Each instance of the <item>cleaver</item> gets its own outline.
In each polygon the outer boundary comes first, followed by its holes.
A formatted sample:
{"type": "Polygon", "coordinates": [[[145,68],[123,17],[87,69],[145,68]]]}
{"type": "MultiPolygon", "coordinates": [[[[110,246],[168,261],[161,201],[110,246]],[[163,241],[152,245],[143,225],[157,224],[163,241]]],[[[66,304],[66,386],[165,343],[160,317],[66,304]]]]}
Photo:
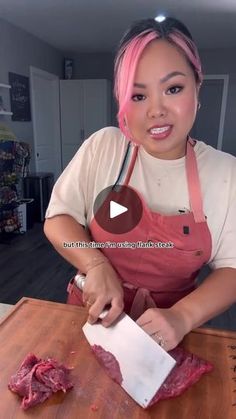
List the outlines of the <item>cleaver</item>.
{"type": "MultiPolygon", "coordinates": [[[[94,324],[85,323],[82,329],[86,338],[91,346],[98,345],[113,355],[119,364],[122,378],[121,386],[141,407],[146,408],[169,374],[177,362],[162,348],[139,326],[126,314],[122,313],[116,322],[107,328],[102,325],[99,321],[94,324]]],[[[104,310],[99,317],[102,318],[107,314],[108,310],[104,310]]]]}

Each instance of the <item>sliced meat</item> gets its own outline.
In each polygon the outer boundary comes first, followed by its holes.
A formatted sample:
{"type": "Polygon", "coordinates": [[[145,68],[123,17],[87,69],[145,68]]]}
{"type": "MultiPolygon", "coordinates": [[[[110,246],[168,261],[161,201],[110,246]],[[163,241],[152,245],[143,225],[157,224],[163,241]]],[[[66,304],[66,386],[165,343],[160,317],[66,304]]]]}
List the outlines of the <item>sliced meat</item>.
{"type": "Polygon", "coordinates": [[[104,350],[101,346],[97,345],[92,345],[92,350],[99,362],[105,369],[107,373],[113,380],[119,384],[121,384],[123,380],[119,364],[114,355],[108,351],[104,350]]]}
{"type": "Polygon", "coordinates": [[[151,401],[149,407],[160,400],[176,397],[183,393],[187,389],[199,380],[202,375],[209,372],[213,369],[213,365],[209,362],[204,360],[180,347],[178,347],[168,352],[176,361],[176,365],[170,373],[167,378],[151,401]]]}
{"type": "Polygon", "coordinates": [[[73,385],[69,378],[69,370],[64,365],[60,364],[55,360],[50,358],[43,360],[30,353],[26,356],[18,370],[10,379],[8,386],[10,390],[23,397],[21,407],[25,410],[48,399],[52,394],[60,390],[65,392],[69,389],[73,387],[73,385]]]}
{"type": "Polygon", "coordinates": [[[35,371],[35,376],[38,381],[44,383],[44,385],[52,389],[53,393],[61,390],[64,392],[71,386],[71,383],[68,376],[69,370],[63,365],[59,365],[58,362],[52,359],[50,359],[41,362],[36,368],[35,371]]]}

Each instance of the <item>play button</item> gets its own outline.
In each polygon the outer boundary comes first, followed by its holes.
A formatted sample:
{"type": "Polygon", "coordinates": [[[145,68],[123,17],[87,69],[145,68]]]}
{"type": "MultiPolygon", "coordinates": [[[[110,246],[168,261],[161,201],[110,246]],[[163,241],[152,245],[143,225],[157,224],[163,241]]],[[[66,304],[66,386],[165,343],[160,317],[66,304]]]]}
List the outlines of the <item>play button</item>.
{"type": "Polygon", "coordinates": [[[113,234],[123,234],[130,231],[136,227],[140,220],[143,212],[142,203],[140,198],[133,188],[122,185],[118,185],[114,186],[110,186],[102,190],[98,195],[95,201],[93,210],[96,221],[103,230],[113,234]]]}
{"type": "Polygon", "coordinates": [[[128,211],[128,208],[113,201],[110,201],[110,218],[114,218],[118,216],[127,211],[128,211]]]}

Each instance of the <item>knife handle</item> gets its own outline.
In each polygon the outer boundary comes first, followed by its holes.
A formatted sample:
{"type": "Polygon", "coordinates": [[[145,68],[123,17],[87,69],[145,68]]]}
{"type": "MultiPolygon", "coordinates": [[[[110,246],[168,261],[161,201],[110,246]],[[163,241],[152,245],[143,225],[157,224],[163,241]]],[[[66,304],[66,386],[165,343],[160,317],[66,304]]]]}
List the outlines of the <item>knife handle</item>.
{"type": "Polygon", "coordinates": [[[83,291],[83,288],[85,284],[86,278],[86,276],[82,274],[77,274],[76,276],[75,274],[74,280],[78,288],[82,291],[83,291]]]}
{"type": "MultiPolygon", "coordinates": [[[[76,275],[75,275],[74,279],[76,284],[78,288],[82,291],[86,280],[86,276],[82,274],[78,274],[76,275]]],[[[99,320],[100,319],[102,320],[107,314],[109,310],[106,309],[105,308],[99,316],[99,320]]]]}
{"type": "Polygon", "coordinates": [[[107,314],[109,310],[105,309],[104,309],[101,314],[100,314],[98,318],[102,320],[107,314]]]}

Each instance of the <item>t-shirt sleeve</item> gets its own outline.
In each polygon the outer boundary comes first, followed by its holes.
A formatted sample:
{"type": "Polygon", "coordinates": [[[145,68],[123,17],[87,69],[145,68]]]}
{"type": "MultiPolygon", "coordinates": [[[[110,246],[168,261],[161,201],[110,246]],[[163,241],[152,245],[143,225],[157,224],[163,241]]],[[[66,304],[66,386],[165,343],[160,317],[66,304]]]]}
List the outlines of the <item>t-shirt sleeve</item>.
{"type": "Polygon", "coordinates": [[[86,224],[89,179],[92,177],[90,173],[91,165],[93,158],[93,144],[92,137],[84,142],[56,182],[53,189],[48,207],[46,211],[45,217],[50,218],[59,215],[66,214],[71,216],[79,223],[85,226],[86,224]]]}
{"type": "MultiPolygon", "coordinates": [[[[230,190],[225,198],[227,201],[225,216],[222,224],[221,231],[217,245],[215,254],[212,260],[209,264],[210,268],[214,270],[220,268],[230,267],[236,269],[236,164],[235,162],[232,172],[233,172],[230,183],[230,190]]],[[[222,202],[218,202],[218,206],[220,206],[222,202]]]]}

